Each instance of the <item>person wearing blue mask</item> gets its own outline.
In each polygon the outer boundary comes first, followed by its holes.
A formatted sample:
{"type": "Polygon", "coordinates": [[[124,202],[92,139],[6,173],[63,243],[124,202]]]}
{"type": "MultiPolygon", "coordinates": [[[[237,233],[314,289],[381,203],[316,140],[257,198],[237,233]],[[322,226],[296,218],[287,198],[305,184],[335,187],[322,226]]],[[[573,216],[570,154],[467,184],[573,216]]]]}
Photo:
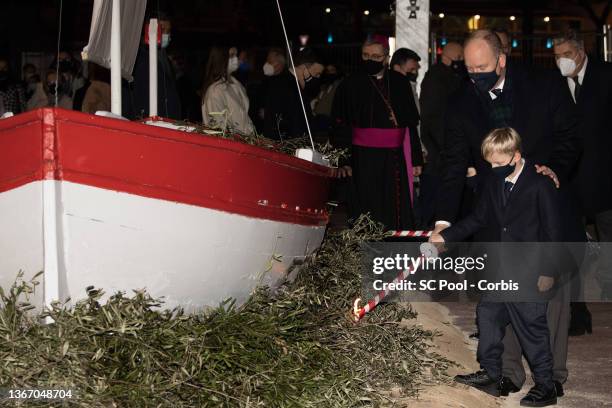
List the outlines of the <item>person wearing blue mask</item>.
{"type": "Polygon", "coordinates": [[[152,18],[156,18],[158,22],[160,38],[158,44],[158,115],[162,117],[179,120],[186,119],[182,114],[181,104],[174,72],[168,56],[167,50],[171,43],[172,24],[169,16],[161,12],[157,12],[147,15],[143,29],[143,35],[141,44],[139,48],[133,72],[133,82],[124,81],[122,96],[123,116],[129,119],[135,119],[149,116],[149,66],[148,23],[152,18]]]}
{"type": "MultiPolygon", "coordinates": [[[[517,64],[508,64],[500,38],[492,30],[477,30],[470,35],[464,45],[464,60],[471,83],[459,91],[450,101],[445,126],[445,142],[442,155],[442,179],[437,200],[434,232],[439,233],[456,221],[461,204],[468,167],[472,164],[476,170],[475,189],[475,203],[480,199],[484,182],[493,172],[490,165],[480,154],[481,143],[487,134],[494,128],[513,127],[522,137],[522,151],[537,172],[549,176],[558,189],[563,222],[562,239],[566,242],[578,242],[586,240],[581,220],[568,188],[568,181],[578,161],[582,148],[577,111],[567,86],[559,75],[553,72],[536,68],[529,69],[517,64]]],[[[570,295],[567,286],[557,292],[547,311],[554,363],[553,376],[559,397],[563,393],[562,386],[568,375],[566,364],[570,306],[570,295]]],[[[500,387],[502,395],[517,391],[525,380],[521,357],[521,348],[513,331],[509,328],[504,340],[504,370],[500,387]]],[[[566,273],[575,273],[581,263],[581,254],[576,254],[574,258],[563,265],[566,273]]],[[[487,241],[477,232],[472,238],[476,241],[487,241]]]]}

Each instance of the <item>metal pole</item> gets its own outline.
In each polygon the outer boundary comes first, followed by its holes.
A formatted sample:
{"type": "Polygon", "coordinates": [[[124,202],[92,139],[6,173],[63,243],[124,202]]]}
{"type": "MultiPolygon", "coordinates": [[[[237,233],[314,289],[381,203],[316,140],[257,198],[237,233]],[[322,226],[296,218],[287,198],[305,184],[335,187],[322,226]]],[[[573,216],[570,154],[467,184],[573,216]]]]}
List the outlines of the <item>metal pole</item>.
{"type": "Polygon", "coordinates": [[[111,37],[111,109],[112,113],[121,116],[122,114],[122,106],[121,83],[122,76],[121,73],[121,0],[112,0],[112,14],[111,37]]]}
{"type": "Polygon", "coordinates": [[[157,43],[158,23],[158,19],[150,19],[148,34],[149,42],[149,116],[154,117],[158,115],[158,84],[157,43]]]}

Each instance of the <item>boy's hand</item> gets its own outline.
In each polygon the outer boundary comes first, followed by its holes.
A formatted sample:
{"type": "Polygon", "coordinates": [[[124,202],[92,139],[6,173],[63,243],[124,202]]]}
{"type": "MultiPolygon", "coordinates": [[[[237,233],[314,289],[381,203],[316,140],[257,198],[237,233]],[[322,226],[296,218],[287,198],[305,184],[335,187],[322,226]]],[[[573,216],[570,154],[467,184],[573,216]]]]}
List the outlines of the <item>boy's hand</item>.
{"type": "Polygon", "coordinates": [[[429,242],[434,243],[444,243],[445,241],[441,234],[434,232],[429,239],[429,242]]]}
{"type": "Polygon", "coordinates": [[[543,276],[539,276],[538,283],[537,282],[539,292],[545,292],[549,290],[553,287],[554,283],[554,279],[553,277],[543,276]]]}

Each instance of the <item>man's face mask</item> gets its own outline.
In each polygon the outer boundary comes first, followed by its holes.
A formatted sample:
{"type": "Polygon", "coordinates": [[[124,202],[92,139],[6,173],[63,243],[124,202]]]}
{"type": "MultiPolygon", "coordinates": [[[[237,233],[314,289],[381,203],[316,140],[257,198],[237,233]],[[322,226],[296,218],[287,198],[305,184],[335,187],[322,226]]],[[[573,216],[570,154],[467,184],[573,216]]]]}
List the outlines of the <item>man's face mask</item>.
{"type": "Polygon", "coordinates": [[[563,76],[568,77],[572,75],[575,71],[577,67],[576,59],[578,56],[577,54],[574,59],[565,57],[562,57],[557,60],[557,65],[560,71],[563,76]]]}
{"type": "Polygon", "coordinates": [[[477,88],[479,90],[484,93],[490,91],[495,85],[499,79],[500,75],[496,72],[499,62],[499,58],[498,58],[494,69],[488,72],[468,73],[469,76],[477,88]]]}
{"type": "Polygon", "coordinates": [[[166,48],[169,46],[171,39],[171,38],[170,34],[162,34],[161,41],[161,48],[166,48]]]}
{"type": "Polygon", "coordinates": [[[271,64],[267,62],[263,65],[263,72],[265,76],[273,76],[275,71],[274,66],[271,64]]]}
{"type": "Polygon", "coordinates": [[[369,75],[375,75],[379,73],[384,67],[384,65],[383,61],[376,61],[369,59],[363,61],[363,65],[366,73],[369,75]]]}
{"type": "Polygon", "coordinates": [[[406,75],[407,78],[412,82],[416,82],[419,75],[413,72],[408,72],[406,75]]]}
{"type": "Polygon", "coordinates": [[[59,62],[59,66],[58,66],[60,73],[68,73],[72,71],[72,62],[68,60],[62,60],[60,61],[59,62]]]}
{"type": "Polygon", "coordinates": [[[320,79],[313,77],[308,71],[308,77],[304,79],[304,94],[309,100],[313,99],[317,97],[320,91],[320,79]]]}
{"type": "Polygon", "coordinates": [[[48,85],[48,93],[51,95],[55,95],[57,90],[57,86],[56,82],[50,82],[48,85]]]}

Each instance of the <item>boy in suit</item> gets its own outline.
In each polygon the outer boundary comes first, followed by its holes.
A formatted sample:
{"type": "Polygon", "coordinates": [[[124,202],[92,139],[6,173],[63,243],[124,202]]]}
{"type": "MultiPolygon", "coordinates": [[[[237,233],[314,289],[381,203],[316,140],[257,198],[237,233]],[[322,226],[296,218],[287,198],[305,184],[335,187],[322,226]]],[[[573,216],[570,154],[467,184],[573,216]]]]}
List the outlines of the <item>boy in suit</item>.
{"type": "MultiPolygon", "coordinates": [[[[555,184],[547,177],[537,174],[534,164],[521,157],[521,138],[513,128],[499,128],[486,135],[481,147],[482,156],[491,166],[494,174],[487,180],[474,212],[462,220],[432,237],[431,242],[459,242],[478,232],[488,242],[561,242],[561,229],[555,184]]],[[[547,301],[511,302],[489,301],[482,299],[478,306],[477,313],[480,336],[477,355],[482,370],[475,373],[455,376],[455,380],[474,387],[495,396],[500,396],[500,382],[502,378],[502,366],[503,340],[508,324],[512,326],[520,342],[534,377],[535,385],[521,401],[521,406],[543,407],[556,404],[557,396],[552,374],[553,360],[550,347],[549,332],[546,315],[547,301]]],[[[545,268],[539,271],[525,271],[530,274],[534,272],[541,274],[537,279],[537,292],[547,292],[553,287],[554,281],[551,271],[545,268]]]]}

